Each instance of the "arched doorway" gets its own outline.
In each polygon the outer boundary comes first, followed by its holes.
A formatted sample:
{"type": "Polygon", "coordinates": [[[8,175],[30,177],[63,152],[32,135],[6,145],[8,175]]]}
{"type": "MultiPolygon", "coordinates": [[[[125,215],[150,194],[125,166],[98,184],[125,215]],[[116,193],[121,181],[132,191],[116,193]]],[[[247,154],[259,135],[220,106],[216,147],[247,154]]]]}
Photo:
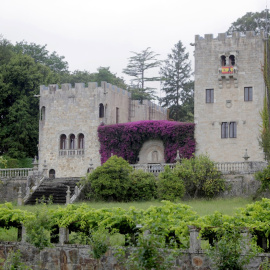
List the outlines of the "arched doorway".
{"type": "Polygon", "coordinates": [[[49,174],[49,178],[51,179],[55,179],[55,170],[54,169],[50,169],[49,174]]]}

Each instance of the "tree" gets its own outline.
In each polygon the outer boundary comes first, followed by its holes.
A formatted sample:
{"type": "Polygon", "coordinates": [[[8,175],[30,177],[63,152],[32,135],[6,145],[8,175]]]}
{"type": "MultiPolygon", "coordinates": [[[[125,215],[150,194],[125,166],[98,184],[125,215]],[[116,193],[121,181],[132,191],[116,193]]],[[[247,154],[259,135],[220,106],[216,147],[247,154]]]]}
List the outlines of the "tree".
{"type": "Polygon", "coordinates": [[[60,79],[60,83],[70,83],[75,86],[75,83],[81,82],[86,84],[87,86],[88,82],[96,82],[100,85],[101,81],[105,81],[112,84],[117,86],[123,89],[127,89],[127,86],[122,78],[117,77],[116,74],[115,74],[110,71],[110,67],[99,67],[95,73],[91,73],[85,70],[84,71],[76,70],[74,72],[70,73],[66,73],[62,74],[60,79]]]}
{"type": "Polygon", "coordinates": [[[21,42],[17,42],[15,46],[13,47],[13,51],[17,54],[22,54],[31,56],[35,61],[37,63],[43,64],[47,66],[53,71],[57,73],[61,73],[69,71],[68,70],[68,64],[65,60],[64,62],[65,57],[64,56],[60,56],[54,51],[50,54],[48,50],[46,48],[47,45],[43,45],[43,46],[33,43],[28,44],[27,42],[23,41],[21,42]]]}
{"type": "Polygon", "coordinates": [[[237,31],[245,35],[246,31],[255,31],[255,33],[258,33],[263,30],[267,30],[266,29],[267,22],[269,25],[270,20],[269,20],[265,10],[262,10],[264,11],[252,13],[254,12],[247,12],[245,15],[233,22],[229,29],[227,30],[227,34],[231,35],[233,31],[234,32],[237,31]]]}
{"type": "Polygon", "coordinates": [[[38,129],[39,101],[33,96],[39,93],[39,85],[44,84],[53,83],[57,82],[57,76],[47,67],[39,63],[35,63],[34,59],[27,55],[18,54],[14,54],[8,63],[0,67],[0,152],[2,154],[6,154],[13,158],[32,157],[37,154],[38,129]]]}
{"type": "Polygon", "coordinates": [[[168,54],[168,58],[164,62],[161,68],[162,90],[166,93],[165,97],[160,99],[161,104],[165,107],[168,107],[170,111],[169,117],[177,121],[193,121],[193,110],[194,106],[193,93],[194,85],[193,81],[190,81],[191,71],[190,63],[188,60],[189,54],[185,52],[185,48],[180,40],[173,46],[172,53],[168,54]]]}
{"type": "Polygon", "coordinates": [[[139,53],[135,52],[131,52],[135,55],[129,58],[128,66],[124,70],[123,68],[123,73],[135,78],[131,80],[132,84],[129,90],[134,93],[133,98],[142,100],[143,99],[155,99],[154,93],[156,88],[146,87],[145,82],[158,81],[161,79],[158,77],[147,77],[146,75],[147,71],[154,68],[159,67],[160,61],[155,58],[159,55],[152,52],[149,47],[139,53]]]}

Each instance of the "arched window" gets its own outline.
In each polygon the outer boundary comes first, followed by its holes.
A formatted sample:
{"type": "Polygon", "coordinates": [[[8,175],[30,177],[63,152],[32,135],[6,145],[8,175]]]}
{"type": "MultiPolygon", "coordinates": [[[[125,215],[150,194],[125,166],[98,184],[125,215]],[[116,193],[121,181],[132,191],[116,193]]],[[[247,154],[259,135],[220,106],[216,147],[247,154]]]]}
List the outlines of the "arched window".
{"type": "Polygon", "coordinates": [[[40,111],[40,120],[43,121],[45,120],[45,106],[43,106],[40,111]]]}
{"type": "Polygon", "coordinates": [[[235,65],[235,56],[234,55],[230,55],[229,58],[230,65],[233,66],[235,65]]]}
{"type": "Polygon", "coordinates": [[[50,179],[54,179],[55,177],[55,170],[54,169],[50,169],[49,173],[49,177],[50,179]]]}
{"type": "Polygon", "coordinates": [[[60,137],[60,149],[62,150],[66,149],[66,135],[64,134],[63,133],[60,137]]]}
{"type": "Polygon", "coordinates": [[[78,149],[84,149],[84,134],[80,133],[78,136],[78,149]]]}
{"type": "Polygon", "coordinates": [[[221,57],[221,66],[226,66],[226,57],[227,56],[223,55],[221,57]]]}
{"type": "Polygon", "coordinates": [[[72,133],[69,137],[69,149],[75,149],[75,135],[73,134],[72,133]]]}
{"type": "Polygon", "coordinates": [[[99,118],[103,118],[104,116],[104,106],[101,102],[99,105],[99,118]]]}

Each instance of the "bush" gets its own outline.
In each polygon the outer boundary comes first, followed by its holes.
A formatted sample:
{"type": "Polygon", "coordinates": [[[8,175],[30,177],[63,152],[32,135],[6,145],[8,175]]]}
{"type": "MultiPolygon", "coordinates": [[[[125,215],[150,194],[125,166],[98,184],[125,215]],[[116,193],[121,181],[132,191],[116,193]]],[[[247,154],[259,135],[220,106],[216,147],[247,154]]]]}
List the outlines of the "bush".
{"type": "Polygon", "coordinates": [[[132,201],[139,201],[137,200],[143,201],[150,200],[157,197],[157,182],[155,177],[152,173],[146,172],[142,170],[135,170],[130,173],[129,178],[130,176],[130,183],[131,185],[129,191],[129,199],[132,201]]]}
{"type": "Polygon", "coordinates": [[[90,185],[91,192],[87,194],[87,196],[96,200],[113,201],[128,201],[128,191],[130,187],[130,181],[129,174],[133,169],[122,157],[113,156],[107,160],[103,165],[96,168],[92,173],[87,176],[86,185],[90,185]]]}
{"type": "Polygon", "coordinates": [[[270,165],[268,165],[263,171],[259,171],[255,173],[255,179],[261,182],[261,186],[258,191],[258,192],[262,192],[268,190],[270,190],[270,165]]]}
{"type": "Polygon", "coordinates": [[[181,164],[178,164],[175,169],[175,173],[180,179],[184,181],[186,192],[189,196],[194,198],[201,197],[206,197],[211,198],[213,197],[225,189],[225,182],[220,171],[217,170],[213,161],[210,160],[208,156],[202,155],[197,156],[191,159],[183,159],[181,164]]]}
{"type": "Polygon", "coordinates": [[[182,198],[185,192],[185,187],[183,181],[175,174],[175,170],[171,170],[169,166],[167,164],[164,169],[164,172],[161,172],[158,177],[159,178],[157,191],[158,193],[158,198],[168,200],[175,201],[173,200],[178,199],[182,198]]]}

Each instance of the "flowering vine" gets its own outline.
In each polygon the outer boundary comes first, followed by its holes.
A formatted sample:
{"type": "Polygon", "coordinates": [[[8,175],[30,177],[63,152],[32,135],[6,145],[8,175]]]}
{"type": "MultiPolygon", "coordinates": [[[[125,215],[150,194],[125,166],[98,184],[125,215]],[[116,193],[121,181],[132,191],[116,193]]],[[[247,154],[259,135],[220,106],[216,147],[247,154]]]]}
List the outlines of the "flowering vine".
{"type": "Polygon", "coordinates": [[[131,164],[136,163],[140,150],[144,142],[153,139],[158,139],[162,140],[165,148],[164,153],[165,161],[168,163],[174,163],[178,149],[182,157],[190,158],[195,151],[194,129],[195,125],[194,123],[186,123],[162,120],[160,121],[148,121],[141,121],[110,125],[101,125],[98,129],[98,134],[100,145],[101,162],[102,164],[113,154],[123,158],[131,164]]]}

